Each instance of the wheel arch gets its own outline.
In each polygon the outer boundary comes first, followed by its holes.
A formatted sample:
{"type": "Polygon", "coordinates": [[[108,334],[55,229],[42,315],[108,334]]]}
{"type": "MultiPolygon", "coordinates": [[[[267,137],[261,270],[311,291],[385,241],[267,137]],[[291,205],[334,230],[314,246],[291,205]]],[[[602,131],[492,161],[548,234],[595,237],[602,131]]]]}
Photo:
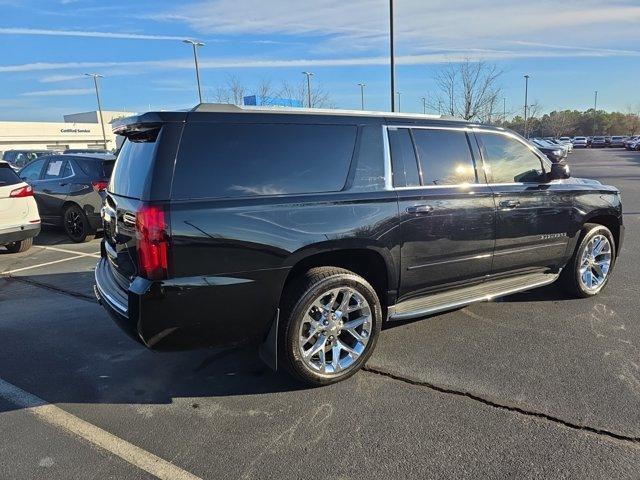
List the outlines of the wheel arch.
{"type": "Polygon", "coordinates": [[[370,283],[375,290],[383,306],[391,305],[395,300],[397,285],[397,271],[390,252],[386,249],[380,247],[351,245],[347,246],[327,246],[320,249],[315,248],[299,252],[290,259],[290,269],[284,281],[282,292],[301,274],[314,267],[331,266],[347,269],[361,276],[370,283]]]}
{"type": "Polygon", "coordinates": [[[621,222],[619,218],[616,214],[609,212],[597,212],[585,219],[583,223],[590,223],[602,225],[608,228],[614,237],[616,258],[619,254],[621,243],[621,222]]]}

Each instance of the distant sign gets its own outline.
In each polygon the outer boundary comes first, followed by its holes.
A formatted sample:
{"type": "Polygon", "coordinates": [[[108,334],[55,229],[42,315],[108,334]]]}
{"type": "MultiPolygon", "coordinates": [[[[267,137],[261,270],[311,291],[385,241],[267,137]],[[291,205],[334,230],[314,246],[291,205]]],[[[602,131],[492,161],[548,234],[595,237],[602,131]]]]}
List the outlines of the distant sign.
{"type": "Polygon", "coordinates": [[[88,129],[64,129],[64,128],[59,131],[62,133],[90,133],[92,132],[88,129]]]}
{"type": "Polygon", "coordinates": [[[252,95],[243,97],[244,105],[251,106],[269,106],[292,107],[297,107],[299,108],[303,106],[302,101],[293,99],[273,97],[264,97],[257,95],[252,95]]]}

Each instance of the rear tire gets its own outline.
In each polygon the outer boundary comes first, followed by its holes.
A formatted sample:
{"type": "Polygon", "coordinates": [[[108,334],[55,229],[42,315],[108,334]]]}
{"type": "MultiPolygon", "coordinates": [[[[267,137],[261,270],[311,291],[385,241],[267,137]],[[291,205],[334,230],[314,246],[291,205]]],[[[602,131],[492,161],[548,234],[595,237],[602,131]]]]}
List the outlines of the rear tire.
{"type": "Polygon", "coordinates": [[[90,226],[87,217],[78,205],[71,205],[64,209],[62,219],[63,227],[68,237],[75,243],[81,243],[90,241],[94,239],[96,232],[90,226]]]}
{"type": "Polygon", "coordinates": [[[366,280],[353,272],[338,267],[319,267],[311,269],[293,281],[285,290],[281,304],[281,321],[279,327],[279,356],[286,370],[295,378],[307,384],[316,386],[332,384],[350,377],[364,365],[374,350],[382,324],[382,309],[376,292],[366,280]]]}
{"type": "Polygon", "coordinates": [[[21,241],[14,242],[6,245],[7,250],[11,253],[19,253],[24,252],[30,249],[33,244],[33,238],[28,238],[21,241]]]}
{"type": "Polygon", "coordinates": [[[560,283],[565,292],[574,297],[585,298],[597,295],[607,284],[613,272],[616,256],[616,245],[611,231],[603,225],[586,223],[584,227],[579,241],[573,256],[563,270],[560,279],[560,283]]]}

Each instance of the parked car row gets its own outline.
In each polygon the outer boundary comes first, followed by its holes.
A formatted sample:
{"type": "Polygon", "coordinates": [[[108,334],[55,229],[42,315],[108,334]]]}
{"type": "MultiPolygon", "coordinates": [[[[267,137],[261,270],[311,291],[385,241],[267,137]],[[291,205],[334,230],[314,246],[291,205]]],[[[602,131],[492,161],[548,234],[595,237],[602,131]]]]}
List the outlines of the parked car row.
{"type": "Polygon", "coordinates": [[[13,169],[17,171],[30,163],[36,159],[43,156],[65,154],[87,154],[91,155],[96,154],[110,154],[109,150],[97,149],[67,149],[63,151],[49,150],[17,150],[8,150],[3,152],[2,156],[2,160],[8,162],[13,169]]]}
{"type": "Polygon", "coordinates": [[[12,253],[25,251],[32,245],[33,239],[39,232],[41,223],[61,226],[72,241],[81,242],[91,240],[102,227],[100,212],[105,197],[105,193],[115,161],[115,156],[108,154],[51,154],[37,157],[17,172],[8,162],[0,161],[0,246],[4,246],[12,253]]]}

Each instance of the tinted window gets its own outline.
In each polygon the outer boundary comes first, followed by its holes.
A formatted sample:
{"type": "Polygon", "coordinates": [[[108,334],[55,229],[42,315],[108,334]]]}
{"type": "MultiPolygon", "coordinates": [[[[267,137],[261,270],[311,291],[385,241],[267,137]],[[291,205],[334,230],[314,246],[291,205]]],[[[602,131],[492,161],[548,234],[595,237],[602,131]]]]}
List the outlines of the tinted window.
{"type": "Polygon", "coordinates": [[[56,158],[49,161],[46,167],[45,172],[43,179],[48,180],[50,179],[63,178],[67,177],[71,175],[71,169],[68,161],[62,158],[56,158]]]}
{"type": "Polygon", "coordinates": [[[8,164],[0,164],[0,187],[12,185],[23,182],[18,176],[8,164]]]}
{"type": "Polygon", "coordinates": [[[419,186],[420,182],[419,175],[415,153],[410,133],[408,129],[389,129],[389,140],[393,174],[393,183],[394,187],[412,186],[419,186]]]}
{"type": "Polygon", "coordinates": [[[384,160],[384,148],[380,125],[374,126],[363,126],[361,129],[357,157],[356,169],[351,189],[363,191],[380,190],[384,189],[385,183],[384,160]]]}
{"type": "Polygon", "coordinates": [[[111,193],[133,198],[142,198],[145,186],[150,178],[157,141],[132,141],[127,139],[124,143],[113,168],[111,179],[108,189],[111,193]]]}
{"type": "Polygon", "coordinates": [[[171,192],[174,198],[234,197],[339,191],[344,187],[354,150],[357,127],[341,125],[253,124],[236,125],[232,124],[193,123],[186,126],[183,134],[171,192]]]}
{"type": "Polygon", "coordinates": [[[80,166],[80,167],[85,174],[93,178],[109,178],[111,175],[115,164],[115,160],[104,160],[106,161],[83,159],[77,159],[76,161],[80,166]]]}
{"type": "Polygon", "coordinates": [[[477,135],[482,147],[488,179],[490,183],[505,183],[538,182],[543,172],[540,158],[528,147],[521,142],[506,135],[486,133],[478,133],[477,135]]]}
{"type": "Polygon", "coordinates": [[[26,167],[20,171],[20,177],[24,180],[28,182],[40,179],[40,174],[43,166],[45,162],[45,159],[40,159],[34,161],[26,167]]]}
{"type": "Polygon", "coordinates": [[[476,182],[475,169],[469,146],[465,132],[449,130],[429,129],[413,129],[413,134],[423,179],[423,185],[454,185],[476,182]]]}

